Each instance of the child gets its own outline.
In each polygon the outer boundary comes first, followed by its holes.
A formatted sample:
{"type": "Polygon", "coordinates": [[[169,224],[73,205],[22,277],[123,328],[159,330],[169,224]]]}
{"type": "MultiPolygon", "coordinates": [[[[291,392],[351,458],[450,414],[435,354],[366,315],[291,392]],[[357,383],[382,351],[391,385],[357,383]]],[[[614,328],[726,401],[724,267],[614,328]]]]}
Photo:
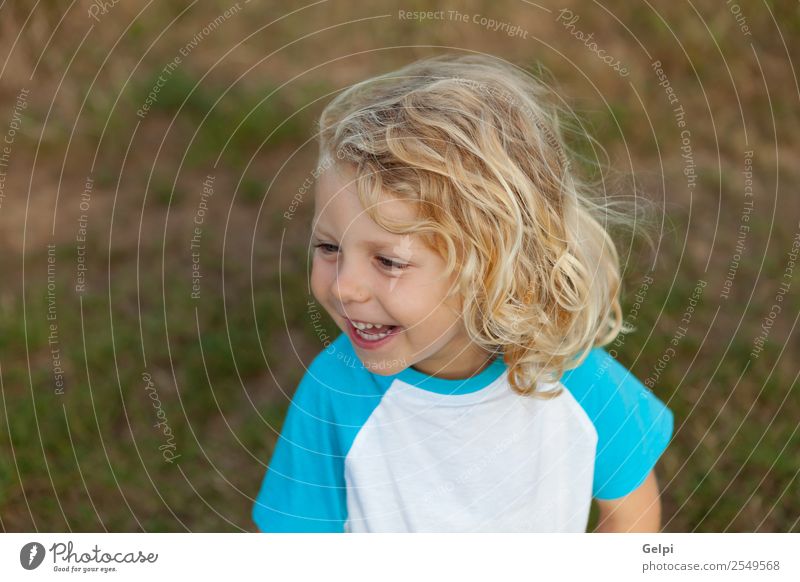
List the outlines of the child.
{"type": "Polygon", "coordinates": [[[617,251],[601,222],[614,213],[589,199],[588,189],[571,168],[557,118],[541,84],[510,65],[484,56],[442,56],[421,60],[392,73],[359,83],[336,97],[320,115],[321,156],[312,235],[314,250],[311,283],[314,297],[343,332],[312,361],[294,396],[251,516],[260,530],[274,532],[586,532],[592,498],[598,500],[602,531],[659,531],[661,502],[652,469],[670,441],[674,422],[671,411],[602,348],[624,330],[619,299],[620,269],[617,251]]]}

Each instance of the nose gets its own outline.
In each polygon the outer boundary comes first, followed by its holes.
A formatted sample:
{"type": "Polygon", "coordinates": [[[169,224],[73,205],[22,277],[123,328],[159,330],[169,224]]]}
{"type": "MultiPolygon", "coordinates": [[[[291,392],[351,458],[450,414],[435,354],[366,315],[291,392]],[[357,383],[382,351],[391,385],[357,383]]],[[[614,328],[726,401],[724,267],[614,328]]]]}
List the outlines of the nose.
{"type": "Polygon", "coordinates": [[[356,260],[351,257],[349,261],[342,255],[340,255],[337,264],[337,275],[331,285],[331,293],[346,310],[347,304],[364,302],[370,298],[370,291],[367,282],[367,276],[361,272],[356,260]]]}

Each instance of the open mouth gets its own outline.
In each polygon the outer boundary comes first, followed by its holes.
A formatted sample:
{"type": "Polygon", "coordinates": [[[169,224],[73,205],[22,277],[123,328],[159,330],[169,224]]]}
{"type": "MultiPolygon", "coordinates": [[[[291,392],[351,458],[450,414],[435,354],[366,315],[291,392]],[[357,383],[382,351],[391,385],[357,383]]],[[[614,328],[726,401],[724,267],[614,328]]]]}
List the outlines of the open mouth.
{"type": "Polygon", "coordinates": [[[403,328],[397,325],[379,324],[353,321],[348,319],[347,321],[350,333],[357,344],[363,347],[376,347],[385,343],[403,328]]]}

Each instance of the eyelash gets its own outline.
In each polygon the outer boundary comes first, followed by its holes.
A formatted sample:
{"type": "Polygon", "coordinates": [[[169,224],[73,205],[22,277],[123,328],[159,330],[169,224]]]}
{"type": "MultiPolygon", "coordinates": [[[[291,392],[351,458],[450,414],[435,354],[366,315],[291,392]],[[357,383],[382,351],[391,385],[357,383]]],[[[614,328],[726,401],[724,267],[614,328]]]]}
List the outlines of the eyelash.
{"type": "MultiPolygon", "coordinates": [[[[406,269],[410,265],[400,263],[384,257],[378,256],[378,260],[384,268],[402,270],[406,269]]],[[[320,249],[324,253],[331,253],[336,251],[326,249],[325,247],[337,249],[336,245],[328,243],[319,243],[314,245],[314,249],[320,249]]]]}

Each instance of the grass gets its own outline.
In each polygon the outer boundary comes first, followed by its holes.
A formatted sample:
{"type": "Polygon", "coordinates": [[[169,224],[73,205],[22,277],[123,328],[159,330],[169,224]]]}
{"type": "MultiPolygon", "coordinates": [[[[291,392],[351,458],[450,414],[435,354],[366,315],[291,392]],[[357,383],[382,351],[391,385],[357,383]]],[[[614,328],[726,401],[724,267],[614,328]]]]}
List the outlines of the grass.
{"type": "MultiPolygon", "coordinates": [[[[140,281],[150,304],[142,313],[143,338],[140,342],[134,272],[128,265],[113,272],[113,316],[109,317],[108,298],[103,292],[74,297],[69,276],[60,276],[56,289],[58,300],[57,321],[64,368],[69,379],[63,396],[54,395],[45,322],[41,316],[46,310],[41,281],[32,281],[26,311],[28,317],[27,344],[32,360],[31,383],[22,365],[4,370],[4,402],[2,418],[3,451],[13,451],[27,491],[34,483],[44,490],[46,505],[37,504],[37,526],[57,530],[91,530],[99,527],[95,513],[86,511],[89,496],[98,491],[137,499],[143,515],[162,516],[142,524],[150,532],[166,525],[150,478],[172,508],[185,505],[184,493],[167,484],[183,480],[175,466],[165,463],[158,449],[166,440],[152,425],[159,421],[141,376],[145,370],[155,378],[161,408],[165,411],[181,457],[181,466],[193,471],[192,484],[209,504],[225,507],[225,492],[218,489],[215,465],[226,463],[231,447],[268,453],[263,420],[279,427],[288,403],[278,398],[265,400],[264,386],[251,383],[266,367],[257,343],[250,302],[235,300],[228,307],[228,332],[220,299],[212,291],[213,281],[206,281],[206,299],[190,303],[186,280],[177,265],[169,265],[161,302],[159,272],[144,272],[140,281]],[[80,471],[84,473],[90,489],[82,500],[63,501],[66,521],[55,501],[82,489],[80,471]],[[196,331],[195,307],[202,326],[200,340],[196,331]],[[142,359],[142,344],[147,356],[147,366],[142,359]],[[226,422],[235,430],[235,436],[227,431],[226,422]],[[168,329],[170,350],[164,337],[168,329]],[[177,383],[171,377],[174,365],[177,383]],[[44,447],[26,445],[41,442],[44,447]]],[[[281,324],[277,281],[268,279],[255,297],[260,335],[268,351],[281,324]]],[[[13,528],[33,528],[19,502],[21,491],[13,460],[5,457],[0,488],[4,517],[13,528]],[[13,503],[17,509],[10,512],[7,503],[13,503]]],[[[25,329],[21,317],[3,318],[0,330],[5,357],[24,362],[25,329]]],[[[246,472],[233,467],[221,472],[233,483],[250,494],[263,468],[252,460],[246,472]]],[[[104,525],[117,531],[138,529],[134,517],[123,512],[104,525]]],[[[245,280],[227,280],[233,297],[244,296],[245,280]]],[[[57,255],[57,264],[69,265],[71,256],[65,250],[57,255]]],[[[90,265],[98,284],[104,268],[100,263],[90,265]]],[[[20,299],[6,311],[22,314],[20,299]]],[[[268,356],[268,363],[275,369],[279,360],[268,356]]],[[[302,306],[295,302],[284,307],[290,310],[302,306]]],[[[145,261],[155,263],[157,256],[145,256],[145,261]]],[[[31,263],[41,263],[42,257],[32,257],[31,263]]],[[[184,516],[193,523],[191,510],[184,516]]]]}
{"type": "MultiPolygon", "coordinates": [[[[259,148],[271,148],[296,141],[312,126],[308,112],[296,111],[297,105],[325,88],[317,81],[293,89],[291,100],[273,84],[245,87],[241,83],[227,85],[215,79],[203,79],[189,69],[179,68],[165,76],[160,66],[135,77],[118,96],[96,91],[90,93],[82,118],[81,133],[113,158],[122,158],[137,123],[142,125],[158,123],[173,124],[167,138],[180,141],[180,151],[185,152],[188,168],[204,166],[221,156],[225,164],[238,169],[259,148]],[[146,112],[142,109],[156,86],[160,75],[164,81],[146,112]],[[142,110],[143,120],[136,112],[142,110]]],[[[71,128],[63,122],[54,119],[55,128],[50,129],[52,148],[66,141],[71,128]]]]}

